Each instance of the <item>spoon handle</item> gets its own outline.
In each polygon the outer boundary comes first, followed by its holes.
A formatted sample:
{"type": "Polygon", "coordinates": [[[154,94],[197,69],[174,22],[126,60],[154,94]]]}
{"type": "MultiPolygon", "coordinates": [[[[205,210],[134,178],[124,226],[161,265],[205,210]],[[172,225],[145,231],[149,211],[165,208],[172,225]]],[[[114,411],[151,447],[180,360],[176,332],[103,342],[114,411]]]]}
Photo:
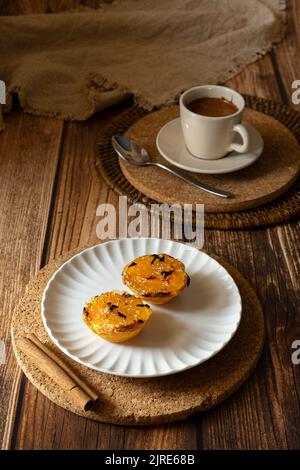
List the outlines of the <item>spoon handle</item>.
{"type": "Polygon", "coordinates": [[[210,186],[196,181],[191,178],[189,178],[185,176],[179,172],[170,167],[165,165],[158,162],[151,162],[150,165],[155,166],[165,170],[180,178],[181,179],[186,182],[197,188],[212,194],[218,196],[226,198],[232,196],[232,193],[214,188],[210,186]]]}

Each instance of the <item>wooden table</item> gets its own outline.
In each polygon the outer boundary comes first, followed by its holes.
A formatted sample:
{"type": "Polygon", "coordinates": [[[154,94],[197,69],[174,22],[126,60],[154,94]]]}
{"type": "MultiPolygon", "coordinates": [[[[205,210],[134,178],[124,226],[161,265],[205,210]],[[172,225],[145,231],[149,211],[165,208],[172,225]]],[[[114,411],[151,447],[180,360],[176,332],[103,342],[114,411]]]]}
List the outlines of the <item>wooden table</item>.
{"type": "MultiPolygon", "coordinates": [[[[300,449],[300,366],[293,365],[291,359],[293,340],[300,339],[299,305],[300,229],[299,220],[266,229],[246,231],[205,231],[205,249],[223,257],[239,269],[255,288],[264,306],[267,330],[267,341],[258,367],[244,386],[224,403],[209,412],[194,415],[185,421],[168,425],[144,428],[115,426],[93,422],[77,416],[54,405],[33,387],[17,367],[11,345],[10,326],[13,308],[30,278],[50,260],[69,250],[83,245],[96,243],[97,205],[106,201],[117,205],[119,197],[97,176],[93,163],[96,141],[101,130],[119,114],[122,106],[97,115],[82,123],[73,123],[27,115],[17,110],[6,117],[6,130],[0,136],[0,190],[1,302],[0,339],[5,340],[7,348],[7,362],[0,367],[0,441],[4,449],[216,449],[300,449]]],[[[228,85],[242,92],[270,98],[278,102],[291,103],[291,81],[300,78],[300,24],[300,0],[288,0],[288,34],[286,39],[272,52],[229,81],[228,85]]],[[[94,1],[24,0],[16,2],[1,0],[1,14],[20,14],[59,10],[74,7],[81,3],[95,6],[100,2],[94,1]]]]}

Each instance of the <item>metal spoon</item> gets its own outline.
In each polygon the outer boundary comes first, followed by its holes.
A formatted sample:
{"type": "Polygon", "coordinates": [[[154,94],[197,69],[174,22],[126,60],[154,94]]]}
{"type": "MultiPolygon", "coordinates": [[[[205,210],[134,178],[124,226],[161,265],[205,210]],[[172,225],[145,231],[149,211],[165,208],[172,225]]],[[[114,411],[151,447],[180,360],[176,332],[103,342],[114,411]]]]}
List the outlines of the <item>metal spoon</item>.
{"type": "Polygon", "coordinates": [[[114,135],[112,138],[112,145],[114,149],[120,158],[132,164],[139,166],[153,166],[158,167],[165,170],[169,172],[195,187],[212,194],[218,196],[226,198],[230,197],[232,193],[217,189],[207,185],[198,182],[188,177],[184,176],[179,172],[169,166],[163,164],[158,162],[151,161],[150,157],[146,149],[141,146],[135,142],[120,135],[114,135]]]}

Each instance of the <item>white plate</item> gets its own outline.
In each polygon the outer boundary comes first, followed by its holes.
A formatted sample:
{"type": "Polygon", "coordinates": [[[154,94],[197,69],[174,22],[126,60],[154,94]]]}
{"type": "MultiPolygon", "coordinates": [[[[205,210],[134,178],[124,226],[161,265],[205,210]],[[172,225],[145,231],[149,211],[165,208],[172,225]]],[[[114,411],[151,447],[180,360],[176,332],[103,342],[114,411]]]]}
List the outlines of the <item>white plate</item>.
{"type": "Polygon", "coordinates": [[[176,118],[163,126],[158,133],[156,143],[159,152],[166,160],[180,168],[196,173],[217,174],[223,174],[233,172],[247,167],[255,162],[259,158],[263,151],[264,146],[262,138],[256,129],[247,123],[243,123],[247,129],[250,135],[250,147],[249,151],[243,154],[232,152],[227,156],[217,160],[207,160],[198,158],[189,153],[185,145],[182,132],[180,118],[176,118]]]}
{"type": "Polygon", "coordinates": [[[42,317],[46,330],[54,342],[63,352],[76,361],[95,370],[121,376],[136,377],[152,377],[166,375],[181,371],[197,365],[212,357],[226,345],[236,332],[241,316],[241,300],[237,286],[226,270],[216,261],[201,251],[177,242],[152,238],[116,240],[94,246],[73,257],[59,268],[47,284],[42,301],[42,317]],[[191,284],[181,295],[164,305],[153,306],[153,315],[139,336],[125,343],[114,344],[106,341],[91,331],[82,319],[82,310],[85,303],[89,298],[102,292],[116,289],[121,290],[125,288],[121,280],[122,268],[131,260],[141,255],[164,252],[182,260],[191,279],[191,284]]]}

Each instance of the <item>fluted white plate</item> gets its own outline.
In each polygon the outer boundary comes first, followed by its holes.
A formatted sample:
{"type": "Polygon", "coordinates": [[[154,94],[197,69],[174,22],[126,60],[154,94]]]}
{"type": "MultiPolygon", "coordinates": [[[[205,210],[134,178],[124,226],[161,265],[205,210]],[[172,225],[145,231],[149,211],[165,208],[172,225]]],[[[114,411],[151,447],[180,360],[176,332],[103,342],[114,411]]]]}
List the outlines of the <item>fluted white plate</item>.
{"type": "Polygon", "coordinates": [[[230,340],[237,330],[241,316],[241,300],[238,288],[226,269],[208,255],[196,249],[177,242],[152,238],[116,240],[94,246],[76,255],[61,266],[51,278],[45,290],[42,301],[42,317],[46,330],[54,342],[63,352],[74,360],[86,366],[99,371],[121,376],[136,377],[153,377],[171,374],[193,367],[209,359],[221,350],[230,340]],[[123,268],[128,262],[141,255],[162,252],[167,253],[183,262],[191,279],[190,286],[181,295],[164,305],[153,305],[153,315],[139,336],[125,343],[115,344],[106,341],[91,331],[82,319],[82,310],[86,301],[91,297],[110,290],[129,290],[122,284],[121,275],[123,268]]]}

